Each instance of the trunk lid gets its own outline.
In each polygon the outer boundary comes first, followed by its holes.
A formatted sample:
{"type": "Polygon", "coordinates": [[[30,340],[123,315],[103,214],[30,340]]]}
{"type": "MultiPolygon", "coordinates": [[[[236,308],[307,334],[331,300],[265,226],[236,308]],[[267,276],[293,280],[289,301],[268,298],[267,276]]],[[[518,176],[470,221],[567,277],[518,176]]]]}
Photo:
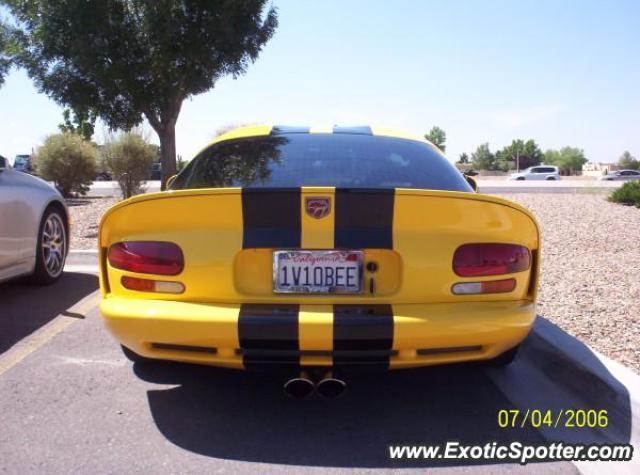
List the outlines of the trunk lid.
{"type": "Polygon", "coordinates": [[[236,303],[434,303],[473,301],[535,299],[540,242],[537,224],[529,212],[514,203],[496,197],[472,193],[406,189],[382,190],[338,189],[330,187],[304,187],[287,189],[249,189],[229,188],[174,191],[144,195],[119,203],[106,213],[100,227],[99,242],[102,266],[101,283],[103,291],[133,298],[147,298],[199,302],[236,303]],[[364,251],[364,292],[358,295],[278,294],[273,292],[273,251],[296,249],[343,249],[364,251]],[[453,252],[462,244],[485,242],[511,243],[526,246],[533,253],[531,270],[508,275],[517,280],[515,291],[503,294],[455,296],[451,292],[452,284],[475,280],[457,276],[452,269],[453,252]],[[107,251],[111,245],[122,241],[167,241],[175,243],[183,250],[185,265],[181,274],[159,279],[184,283],[185,291],[178,295],[152,293],[129,290],[121,285],[123,275],[154,278],[114,268],[108,264],[107,251]]]}

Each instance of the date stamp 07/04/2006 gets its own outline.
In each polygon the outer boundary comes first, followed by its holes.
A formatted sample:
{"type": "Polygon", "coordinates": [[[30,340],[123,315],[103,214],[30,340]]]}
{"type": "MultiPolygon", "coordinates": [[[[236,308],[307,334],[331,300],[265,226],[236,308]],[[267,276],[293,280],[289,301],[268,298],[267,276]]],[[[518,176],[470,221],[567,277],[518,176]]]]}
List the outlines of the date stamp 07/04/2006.
{"type": "Polygon", "coordinates": [[[497,420],[499,428],[539,428],[543,427],[554,428],[606,428],[609,423],[609,417],[606,409],[602,409],[598,410],[594,409],[560,409],[556,410],[546,409],[500,409],[497,414],[497,420]]]}

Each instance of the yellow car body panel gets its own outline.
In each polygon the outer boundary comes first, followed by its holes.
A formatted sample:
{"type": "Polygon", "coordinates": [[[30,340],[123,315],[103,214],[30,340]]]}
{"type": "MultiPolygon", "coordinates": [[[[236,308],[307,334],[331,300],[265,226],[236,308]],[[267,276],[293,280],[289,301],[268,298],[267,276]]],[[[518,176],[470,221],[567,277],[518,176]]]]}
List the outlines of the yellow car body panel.
{"type": "MultiPolygon", "coordinates": [[[[322,294],[282,294],[272,292],[273,252],[287,247],[251,247],[242,242],[247,219],[243,217],[243,190],[239,188],[210,188],[171,191],[141,195],[114,205],[103,217],[99,231],[101,310],[108,329],[122,344],[142,356],[238,368],[251,368],[242,347],[242,320],[257,325],[257,330],[275,316],[293,321],[295,356],[300,366],[331,366],[336,364],[336,346],[350,335],[349,322],[362,322],[374,334],[384,327],[389,335],[388,367],[392,369],[493,358],[520,343],[527,335],[534,321],[540,261],[540,233],[534,217],[525,208],[505,199],[476,193],[398,188],[392,191],[392,220],[389,231],[393,244],[390,248],[362,247],[366,262],[376,261],[376,271],[364,270],[365,293],[354,295],[322,294]],[[485,277],[459,277],[452,268],[452,257],[458,246],[469,243],[505,243],[523,245],[531,251],[531,269],[511,274],[485,277]],[[114,243],[129,241],[168,241],[179,245],[184,255],[185,269],[175,277],[140,274],[112,267],[106,255],[114,243]],[[517,282],[512,292],[474,295],[453,295],[451,288],[456,283],[500,280],[513,278],[517,282]],[[179,294],[137,291],[125,288],[121,281],[124,276],[182,283],[185,291],[179,294]],[[277,307],[296,308],[291,315],[281,313],[277,307]],[[272,317],[260,304],[280,313],[272,317]],[[352,314],[349,306],[363,310],[352,314]]],[[[304,210],[307,198],[326,197],[334,205],[337,199],[335,187],[300,187],[299,192],[299,249],[319,250],[336,248],[337,207],[332,205],[324,219],[316,219],[304,210]]],[[[216,141],[268,135],[272,127],[258,126],[234,130],[220,137],[216,141]]],[[[374,134],[408,138],[386,129],[373,129],[374,134]]],[[[377,191],[370,191],[372,199],[377,199],[377,191]]],[[[264,194],[268,199],[278,190],[264,194]]]]}
{"type": "MultiPolygon", "coordinates": [[[[530,300],[505,302],[467,302],[451,304],[408,304],[394,305],[394,343],[389,363],[391,369],[406,368],[493,358],[521,342],[527,335],[535,319],[535,306],[530,300]]],[[[110,296],[102,300],[101,311],[110,332],[123,344],[137,353],[148,357],[243,369],[243,358],[239,347],[238,324],[240,306],[155,300],[132,299],[110,296]]],[[[299,316],[301,365],[316,366],[332,366],[332,332],[334,315],[330,305],[305,304],[301,306],[299,316]]]]}

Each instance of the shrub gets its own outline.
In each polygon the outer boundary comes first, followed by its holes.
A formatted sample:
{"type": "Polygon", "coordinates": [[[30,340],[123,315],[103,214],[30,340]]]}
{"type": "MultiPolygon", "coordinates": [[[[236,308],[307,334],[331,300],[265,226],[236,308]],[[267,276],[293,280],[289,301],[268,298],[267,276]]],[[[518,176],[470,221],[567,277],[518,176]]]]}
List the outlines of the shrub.
{"type": "Polygon", "coordinates": [[[122,134],[104,145],[101,150],[101,160],[114,178],[119,184],[122,194],[125,199],[145,191],[144,183],[149,177],[152,165],[157,154],[154,146],[148,143],[140,134],[130,132],[122,134]]]}
{"type": "Polygon", "coordinates": [[[624,184],[613,192],[610,197],[609,200],[613,202],[629,205],[634,205],[640,208],[640,181],[634,181],[632,182],[628,182],[624,184]]]}
{"type": "Polygon", "coordinates": [[[96,150],[93,144],[85,141],[77,134],[67,133],[62,133],[48,136],[43,144],[37,151],[34,162],[36,172],[44,179],[53,182],[63,196],[68,197],[73,193],[86,194],[96,175],[97,166],[96,161],[96,150]]]}

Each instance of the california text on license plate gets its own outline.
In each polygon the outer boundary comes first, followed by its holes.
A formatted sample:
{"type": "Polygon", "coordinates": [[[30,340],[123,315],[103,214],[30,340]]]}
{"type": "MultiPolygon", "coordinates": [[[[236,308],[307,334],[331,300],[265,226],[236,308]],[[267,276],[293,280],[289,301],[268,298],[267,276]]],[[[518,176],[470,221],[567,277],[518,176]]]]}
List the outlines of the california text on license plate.
{"type": "Polygon", "coordinates": [[[274,252],[273,275],[273,291],[279,293],[362,293],[362,274],[363,252],[354,250],[349,251],[345,250],[283,250],[274,252]]]}

